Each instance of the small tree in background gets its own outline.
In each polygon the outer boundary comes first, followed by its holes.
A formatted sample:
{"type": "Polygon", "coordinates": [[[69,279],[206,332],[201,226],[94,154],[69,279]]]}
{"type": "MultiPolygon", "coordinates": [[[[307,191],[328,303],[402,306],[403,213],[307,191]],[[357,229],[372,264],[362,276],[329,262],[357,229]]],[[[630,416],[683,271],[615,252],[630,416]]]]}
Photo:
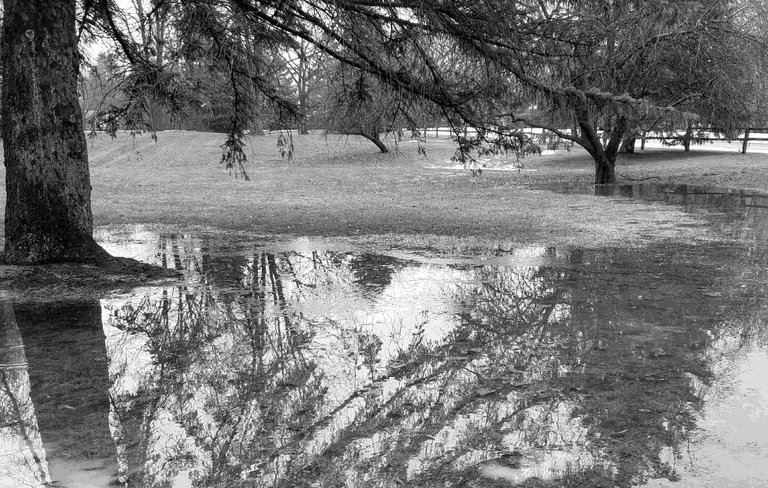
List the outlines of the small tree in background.
{"type": "Polygon", "coordinates": [[[326,129],[330,132],[361,136],[369,140],[384,154],[390,150],[382,139],[382,134],[395,133],[407,124],[406,109],[407,102],[399,98],[397,92],[369,75],[337,63],[337,67],[330,76],[326,88],[327,94],[324,109],[326,129]]]}

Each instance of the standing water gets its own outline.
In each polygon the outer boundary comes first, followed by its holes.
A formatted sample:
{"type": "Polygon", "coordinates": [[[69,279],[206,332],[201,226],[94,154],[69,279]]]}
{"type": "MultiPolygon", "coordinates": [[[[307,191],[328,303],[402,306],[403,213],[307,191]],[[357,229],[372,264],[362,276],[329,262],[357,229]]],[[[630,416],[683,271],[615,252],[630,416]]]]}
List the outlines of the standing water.
{"type": "MultiPolygon", "coordinates": [[[[0,486],[130,487],[351,487],[662,486],[703,487],[768,485],[768,306],[768,213],[761,195],[684,187],[638,185],[597,189],[630,205],[646,205],[645,199],[682,206],[705,220],[710,240],[685,244],[670,242],[638,248],[582,249],[524,248],[484,255],[448,257],[424,251],[361,252],[303,239],[285,244],[215,232],[175,233],[140,227],[101,230],[98,237],[110,252],[182,271],[185,278],[174,285],[150,286],[100,300],[44,303],[2,300],[0,332],[0,486]]],[[[594,187],[560,187],[556,191],[595,192],[594,187]]]]}

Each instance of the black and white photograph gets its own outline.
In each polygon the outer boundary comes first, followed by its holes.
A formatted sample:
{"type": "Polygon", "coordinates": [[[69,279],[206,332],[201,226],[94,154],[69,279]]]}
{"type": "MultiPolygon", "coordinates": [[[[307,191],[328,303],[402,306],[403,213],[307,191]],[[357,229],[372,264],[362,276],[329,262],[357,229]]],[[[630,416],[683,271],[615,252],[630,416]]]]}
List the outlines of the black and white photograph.
{"type": "Polygon", "coordinates": [[[0,180],[0,470],[0,488],[768,488],[768,0],[3,0],[0,9],[0,180]]]}

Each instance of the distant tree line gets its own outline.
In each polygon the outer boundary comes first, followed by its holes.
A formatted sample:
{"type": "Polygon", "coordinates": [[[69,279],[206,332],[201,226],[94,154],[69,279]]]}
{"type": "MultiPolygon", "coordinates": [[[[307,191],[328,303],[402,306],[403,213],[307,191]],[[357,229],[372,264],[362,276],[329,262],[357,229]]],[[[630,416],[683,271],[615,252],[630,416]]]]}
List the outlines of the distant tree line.
{"type": "MultiPolygon", "coordinates": [[[[275,111],[267,100],[255,93],[250,103],[253,114],[245,131],[250,135],[263,135],[265,131],[293,130],[302,135],[314,131],[364,136],[385,153],[389,149],[381,140],[382,133],[392,133],[395,137],[403,127],[428,127],[448,124],[438,107],[423,100],[405,99],[389,86],[375,77],[330,58],[306,41],[300,41],[294,46],[275,51],[275,81],[283,98],[293,103],[295,111],[275,111]]],[[[179,107],[167,107],[158,102],[148,103],[144,108],[145,112],[139,123],[120,109],[128,99],[122,89],[130,79],[130,73],[120,56],[109,52],[100,52],[93,63],[84,67],[80,80],[81,102],[86,130],[152,130],[184,129],[227,133],[231,130],[234,95],[228,88],[223,73],[207,70],[196,70],[181,59],[172,68],[197,94],[184,100],[179,107]]]]}
{"type": "MultiPolygon", "coordinates": [[[[363,135],[378,144],[378,133],[397,127],[422,128],[427,117],[456,127],[456,136],[467,125],[480,129],[477,136],[485,147],[525,152],[529,144],[520,137],[498,137],[525,127],[543,128],[555,137],[583,146],[595,160],[596,183],[614,182],[616,154],[623,148],[631,151],[636,137],[644,131],[672,132],[712,124],[729,132],[765,120],[766,8],[762,1],[730,0],[638,0],[542,2],[532,0],[495,2],[460,0],[445,10],[439,1],[382,3],[353,0],[315,2],[133,0],[133,7],[120,9],[109,2],[94,11],[91,25],[101,22],[107,35],[118,42],[107,56],[112,65],[113,87],[122,93],[118,103],[98,110],[107,127],[119,125],[129,129],[154,129],[180,125],[229,133],[225,163],[239,168],[244,156],[237,151],[239,134],[259,134],[266,128],[293,128],[304,134],[311,128],[363,135]]],[[[478,145],[467,140],[463,152],[478,145]]]]}

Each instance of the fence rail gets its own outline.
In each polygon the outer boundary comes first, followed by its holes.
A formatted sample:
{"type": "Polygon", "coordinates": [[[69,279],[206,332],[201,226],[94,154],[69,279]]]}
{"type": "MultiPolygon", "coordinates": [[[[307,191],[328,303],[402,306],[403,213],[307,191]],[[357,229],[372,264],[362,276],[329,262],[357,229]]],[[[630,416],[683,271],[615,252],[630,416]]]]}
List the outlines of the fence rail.
{"type": "Polygon", "coordinates": [[[641,136],[641,149],[643,149],[646,140],[676,141],[684,145],[686,151],[689,149],[691,142],[700,143],[715,141],[740,141],[742,144],[741,154],[746,154],[749,142],[764,142],[768,141],[768,128],[748,128],[738,131],[737,134],[744,134],[738,137],[727,137],[723,135],[718,135],[719,130],[710,128],[694,128],[681,134],[669,135],[652,135],[644,131],[641,136]]]}
{"type": "MultiPolygon", "coordinates": [[[[674,141],[689,149],[691,143],[700,143],[718,141],[737,141],[742,143],[741,153],[746,154],[749,142],[768,142],[768,127],[751,127],[737,131],[738,137],[725,137],[718,128],[691,127],[690,132],[686,131],[673,134],[664,135],[658,132],[644,132],[636,138],[641,141],[640,149],[644,149],[646,140],[674,141]]],[[[456,134],[450,127],[424,127],[424,134],[433,134],[437,138],[441,136],[452,137],[456,134]]],[[[522,130],[533,135],[542,135],[548,131],[543,129],[527,127],[522,130]]],[[[463,129],[464,134],[475,132],[472,128],[463,129]]],[[[604,133],[603,129],[598,128],[598,133],[604,133]]],[[[571,129],[566,129],[567,133],[571,129]]]]}

